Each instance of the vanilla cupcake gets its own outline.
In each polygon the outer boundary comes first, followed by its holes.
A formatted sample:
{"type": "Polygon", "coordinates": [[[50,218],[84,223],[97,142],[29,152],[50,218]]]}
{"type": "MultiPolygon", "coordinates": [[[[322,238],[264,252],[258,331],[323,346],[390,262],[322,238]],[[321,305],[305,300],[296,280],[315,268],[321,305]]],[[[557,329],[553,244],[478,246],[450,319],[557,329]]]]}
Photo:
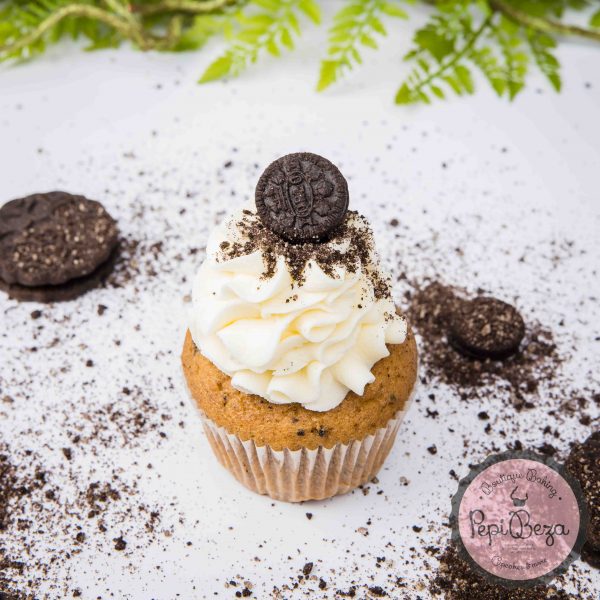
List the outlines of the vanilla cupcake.
{"type": "Polygon", "coordinates": [[[392,300],[390,280],[380,265],[367,219],[348,209],[348,193],[345,180],[332,163],[311,153],[287,155],[269,166],[257,184],[256,207],[246,207],[230,217],[210,235],[205,259],[193,283],[192,312],[182,354],[183,368],[190,392],[200,411],[207,437],[219,461],[250,489],[284,501],[320,499],[343,493],[374,478],[390,450],[402,419],[408,407],[417,376],[417,354],[415,342],[404,317],[398,314],[392,300]]]}

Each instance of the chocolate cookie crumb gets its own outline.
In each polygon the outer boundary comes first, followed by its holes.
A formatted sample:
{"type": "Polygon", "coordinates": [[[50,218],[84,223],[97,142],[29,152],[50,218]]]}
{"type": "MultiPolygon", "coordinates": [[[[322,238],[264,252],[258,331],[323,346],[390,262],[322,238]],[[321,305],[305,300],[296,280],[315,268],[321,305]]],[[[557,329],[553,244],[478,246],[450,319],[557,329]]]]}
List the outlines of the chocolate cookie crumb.
{"type": "Polygon", "coordinates": [[[553,380],[562,359],[557,351],[552,332],[537,322],[528,322],[520,352],[501,361],[467,358],[450,346],[447,340],[448,323],[451,315],[458,310],[458,305],[469,297],[466,291],[435,281],[422,285],[414,284],[416,291],[411,296],[407,313],[411,324],[421,337],[421,372],[426,382],[434,378],[453,387],[462,400],[475,400],[488,397],[492,386],[497,394],[499,389],[506,390],[514,408],[520,410],[531,406],[541,382],[553,380]]]}
{"type": "Polygon", "coordinates": [[[337,267],[344,268],[347,272],[355,273],[361,268],[372,284],[376,299],[391,297],[391,285],[389,280],[381,275],[380,270],[372,267],[376,254],[372,231],[366,218],[353,211],[348,211],[348,215],[341,225],[335,229],[325,243],[306,242],[299,244],[292,244],[282,239],[264,226],[257,214],[249,210],[244,210],[241,218],[233,224],[242,239],[222,246],[216,260],[223,261],[248,255],[257,251],[261,251],[265,267],[263,278],[269,279],[275,274],[279,256],[283,258],[292,279],[299,285],[305,281],[305,270],[310,261],[314,261],[327,275],[333,278],[337,277],[337,267]]]}
{"type": "Polygon", "coordinates": [[[118,551],[122,551],[126,549],[127,543],[123,538],[122,536],[118,536],[120,537],[114,539],[113,541],[115,542],[114,548],[118,551]]]}
{"type": "Polygon", "coordinates": [[[388,595],[386,591],[380,586],[372,586],[368,588],[368,589],[371,594],[376,597],[384,597],[388,595]]]}
{"type": "Polygon", "coordinates": [[[473,570],[469,564],[460,557],[454,545],[450,545],[445,550],[440,559],[440,566],[438,571],[430,585],[429,590],[434,596],[441,596],[446,600],[570,600],[571,596],[566,592],[546,585],[537,585],[531,588],[520,588],[510,589],[489,582],[473,570]]]}

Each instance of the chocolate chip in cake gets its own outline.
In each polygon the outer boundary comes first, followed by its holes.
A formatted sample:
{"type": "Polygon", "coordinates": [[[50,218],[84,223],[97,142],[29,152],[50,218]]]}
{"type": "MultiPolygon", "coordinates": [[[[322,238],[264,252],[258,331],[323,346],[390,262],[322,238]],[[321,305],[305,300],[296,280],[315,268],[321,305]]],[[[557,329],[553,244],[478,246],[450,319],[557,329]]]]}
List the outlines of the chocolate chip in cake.
{"type": "Polygon", "coordinates": [[[255,192],[255,198],[258,214],[264,225],[281,237],[291,242],[321,241],[343,222],[348,206],[349,198],[347,182],[337,167],[326,159],[318,155],[304,152],[286,155],[271,163],[260,177],[255,192]]]}
{"type": "Polygon", "coordinates": [[[525,324],[520,314],[512,305],[492,297],[481,296],[471,300],[467,300],[457,303],[455,310],[450,316],[448,339],[452,346],[461,353],[467,356],[478,358],[504,359],[517,352],[525,333],[525,324]]]}

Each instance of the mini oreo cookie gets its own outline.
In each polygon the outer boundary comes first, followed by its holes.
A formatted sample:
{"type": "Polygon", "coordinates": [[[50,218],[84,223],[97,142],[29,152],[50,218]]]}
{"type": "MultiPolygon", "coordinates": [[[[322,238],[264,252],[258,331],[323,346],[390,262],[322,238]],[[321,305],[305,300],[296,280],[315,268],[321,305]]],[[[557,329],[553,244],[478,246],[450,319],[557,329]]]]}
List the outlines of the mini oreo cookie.
{"type": "Polygon", "coordinates": [[[576,443],[573,447],[565,465],[570,474],[579,481],[588,509],[587,541],[582,551],[582,557],[593,566],[600,568],[600,431],[595,431],[582,443],[576,443]]]}
{"type": "Polygon", "coordinates": [[[55,299],[59,286],[68,286],[62,289],[70,298],[81,293],[98,281],[97,273],[104,273],[103,266],[111,266],[109,259],[113,254],[118,242],[118,231],[116,223],[99,202],[62,192],[50,192],[13,200],[0,208],[0,273],[1,287],[17,298],[41,300],[49,295],[55,299]]]}
{"type": "Polygon", "coordinates": [[[286,240],[294,243],[323,241],[344,219],[348,208],[349,196],[347,182],[337,167],[326,159],[318,155],[304,152],[291,154],[282,157],[270,164],[261,176],[256,186],[255,197],[258,215],[265,226],[286,240]]]}
{"type": "Polygon", "coordinates": [[[465,300],[458,303],[454,312],[450,315],[449,322],[448,340],[453,347],[465,356],[481,359],[489,358],[496,359],[504,359],[517,352],[525,332],[525,324],[519,312],[511,305],[495,298],[482,296],[471,300],[465,300]]]}

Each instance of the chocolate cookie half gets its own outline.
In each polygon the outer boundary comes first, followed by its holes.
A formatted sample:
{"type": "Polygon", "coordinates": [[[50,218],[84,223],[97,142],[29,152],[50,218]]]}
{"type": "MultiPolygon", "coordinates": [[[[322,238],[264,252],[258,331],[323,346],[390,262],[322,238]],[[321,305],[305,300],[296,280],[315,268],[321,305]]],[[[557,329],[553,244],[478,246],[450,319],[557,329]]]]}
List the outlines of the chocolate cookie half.
{"type": "Polygon", "coordinates": [[[44,302],[72,299],[98,284],[110,271],[116,259],[118,239],[118,231],[116,223],[99,202],[64,192],[41,193],[11,201],[0,208],[0,288],[8,292],[10,296],[22,300],[32,300],[44,302]]]}

